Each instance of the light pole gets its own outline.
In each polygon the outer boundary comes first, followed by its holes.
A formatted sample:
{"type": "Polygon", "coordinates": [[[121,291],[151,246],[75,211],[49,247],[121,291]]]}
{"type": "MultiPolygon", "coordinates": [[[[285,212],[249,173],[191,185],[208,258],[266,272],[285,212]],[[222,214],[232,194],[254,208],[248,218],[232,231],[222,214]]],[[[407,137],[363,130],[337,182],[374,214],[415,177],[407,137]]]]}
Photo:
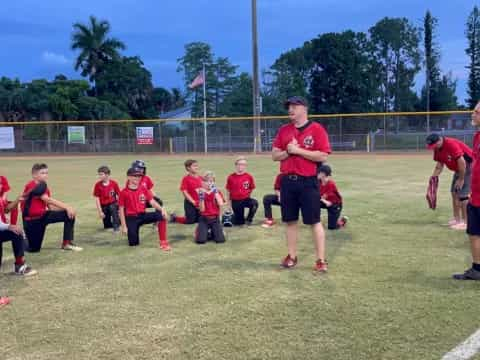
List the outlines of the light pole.
{"type": "Polygon", "coordinates": [[[254,152],[262,152],[261,139],[261,128],[259,116],[260,114],[260,102],[259,79],[258,43],[257,22],[257,9],[256,0],[252,0],[252,57],[253,69],[252,84],[253,106],[253,114],[254,118],[253,122],[254,152]]]}

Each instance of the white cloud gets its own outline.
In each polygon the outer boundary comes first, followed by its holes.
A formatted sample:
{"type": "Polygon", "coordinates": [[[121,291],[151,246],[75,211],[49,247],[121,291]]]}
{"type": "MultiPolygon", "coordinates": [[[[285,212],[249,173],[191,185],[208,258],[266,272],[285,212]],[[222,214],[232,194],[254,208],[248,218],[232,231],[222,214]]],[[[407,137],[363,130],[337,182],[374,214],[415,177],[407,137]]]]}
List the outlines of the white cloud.
{"type": "Polygon", "coordinates": [[[42,59],[45,63],[49,64],[58,65],[65,65],[70,63],[70,61],[66,56],[62,54],[58,54],[50,51],[44,51],[42,54],[42,59]]]}

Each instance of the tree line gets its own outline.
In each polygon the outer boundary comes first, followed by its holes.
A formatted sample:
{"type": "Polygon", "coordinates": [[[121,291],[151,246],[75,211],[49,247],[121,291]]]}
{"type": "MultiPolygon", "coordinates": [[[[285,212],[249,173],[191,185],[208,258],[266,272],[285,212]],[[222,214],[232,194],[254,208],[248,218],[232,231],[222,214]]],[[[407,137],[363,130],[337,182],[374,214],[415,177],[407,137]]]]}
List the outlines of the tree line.
{"type": "MultiPolygon", "coordinates": [[[[264,114],[282,114],[282,100],[294,94],[308,97],[312,113],[332,113],[449,110],[461,108],[456,95],[456,82],[451,73],[440,68],[441,51],[437,39],[438,20],[427,10],[420,28],[405,18],[382,18],[366,32],[347,31],[322,34],[305,42],[302,46],[286,51],[267,69],[263,71],[261,91],[264,114]],[[415,80],[421,70],[425,71],[425,84],[417,94],[415,80]]],[[[177,71],[183,75],[184,89],[155,87],[152,82],[152,76],[139,56],[123,56],[127,44],[111,36],[110,22],[91,16],[87,23],[74,23],[70,49],[76,52],[75,70],[79,71],[84,80],[73,80],[59,74],[52,80],[41,79],[25,82],[5,77],[0,78],[0,121],[62,120],[133,119],[157,118],[160,114],[190,104],[194,118],[203,116],[203,95],[201,88],[189,89],[189,85],[205,65],[207,86],[207,112],[209,117],[251,115],[252,109],[251,74],[238,71],[238,66],[231,63],[228,57],[216,56],[209,44],[198,42],[186,44],[184,55],[177,60],[177,71]]],[[[480,97],[480,14],[476,5],[467,19],[465,33],[468,40],[468,93],[467,106],[472,108],[480,97]]],[[[110,137],[106,128],[105,138],[110,137]]],[[[51,127],[44,130],[52,132],[51,127]]]]}

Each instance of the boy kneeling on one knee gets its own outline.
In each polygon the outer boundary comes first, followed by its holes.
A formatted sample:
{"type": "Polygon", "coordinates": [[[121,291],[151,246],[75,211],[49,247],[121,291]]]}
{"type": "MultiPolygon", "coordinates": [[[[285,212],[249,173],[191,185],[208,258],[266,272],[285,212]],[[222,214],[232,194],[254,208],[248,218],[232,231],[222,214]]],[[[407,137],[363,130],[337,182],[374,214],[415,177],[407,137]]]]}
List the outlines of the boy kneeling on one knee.
{"type": "Polygon", "coordinates": [[[121,192],[119,198],[119,204],[121,227],[123,233],[127,234],[129,246],[139,246],[139,231],[141,226],[146,224],[157,223],[160,248],[165,251],[172,250],[167,239],[167,222],[166,224],[167,215],[165,209],[154,199],[151,191],[144,187],[139,185],[143,174],[137,168],[130,168],[127,172],[128,181],[126,186],[121,192]],[[154,212],[146,212],[147,203],[157,210],[154,212]]]}

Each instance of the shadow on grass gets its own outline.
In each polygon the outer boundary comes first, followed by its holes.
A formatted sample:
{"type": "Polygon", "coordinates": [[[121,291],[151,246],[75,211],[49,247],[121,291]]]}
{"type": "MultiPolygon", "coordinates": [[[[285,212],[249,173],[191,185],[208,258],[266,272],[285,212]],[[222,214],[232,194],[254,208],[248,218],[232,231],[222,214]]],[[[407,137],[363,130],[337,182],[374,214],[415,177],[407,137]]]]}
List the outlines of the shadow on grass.
{"type": "MultiPolygon", "coordinates": [[[[412,271],[402,274],[402,276],[392,276],[378,282],[382,283],[409,284],[442,291],[446,290],[450,291],[454,290],[463,291],[470,291],[474,294],[478,294],[478,290],[480,289],[480,281],[469,281],[471,280],[464,281],[454,280],[452,277],[453,273],[449,274],[447,273],[436,276],[429,274],[428,276],[425,272],[419,271],[412,271]]],[[[466,269],[460,269],[455,273],[461,273],[466,269]]]]}

